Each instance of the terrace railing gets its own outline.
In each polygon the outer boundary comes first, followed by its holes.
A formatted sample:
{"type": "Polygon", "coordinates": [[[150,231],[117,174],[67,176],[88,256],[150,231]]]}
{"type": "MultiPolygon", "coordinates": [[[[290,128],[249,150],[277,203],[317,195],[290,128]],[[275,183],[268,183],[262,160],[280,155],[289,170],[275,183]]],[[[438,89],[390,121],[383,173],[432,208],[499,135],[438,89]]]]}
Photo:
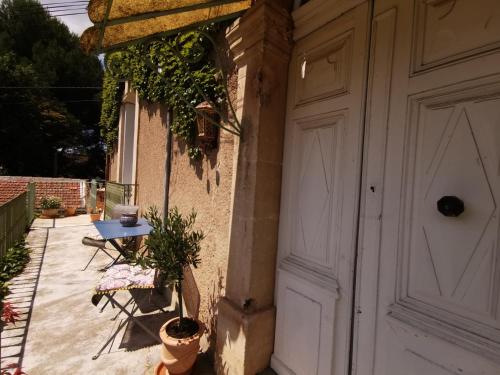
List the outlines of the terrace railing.
{"type": "Polygon", "coordinates": [[[27,228],[29,227],[34,219],[35,213],[35,183],[29,183],[27,187],[27,191],[0,206],[0,256],[3,256],[10,247],[11,247],[17,242],[22,240],[27,228]]]}
{"type": "Polygon", "coordinates": [[[122,184],[114,182],[106,182],[105,199],[105,219],[110,219],[111,211],[115,205],[120,204],[130,205],[134,203],[134,199],[133,199],[137,185],[131,184],[122,184]]]}
{"type": "Polygon", "coordinates": [[[15,198],[7,202],[0,206],[0,256],[5,255],[6,251],[16,243],[22,239],[27,227],[28,221],[27,198],[29,193],[25,192],[15,198]]]}
{"type": "Polygon", "coordinates": [[[26,201],[27,219],[27,226],[30,226],[34,219],[35,215],[35,208],[36,190],[36,186],[34,182],[32,182],[28,184],[27,189],[26,201]]]}

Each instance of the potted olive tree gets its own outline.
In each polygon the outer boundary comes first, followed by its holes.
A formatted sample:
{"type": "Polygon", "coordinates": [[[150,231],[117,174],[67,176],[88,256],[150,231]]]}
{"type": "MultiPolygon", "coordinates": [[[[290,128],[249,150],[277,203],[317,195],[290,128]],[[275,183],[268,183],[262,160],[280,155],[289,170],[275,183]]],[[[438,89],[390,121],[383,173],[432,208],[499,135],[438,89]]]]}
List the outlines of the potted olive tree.
{"type": "Polygon", "coordinates": [[[41,198],[40,203],[40,207],[42,210],[42,215],[47,218],[53,218],[59,216],[59,210],[61,206],[61,199],[57,197],[53,196],[45,196],[41,198]]]}
{"type": "Polygon", "coordinates": [[[164,221],[163,221],[155,207],[149,209],[145,217],[153,228],[145,242],[148,252],[137,261],[144,266],[157,269],[160,280],[164,280],[174,285],[178,298],[178,316],[166,322],[160,329],[160,337],[163,343],[161,356],[162,361],[156,368],[156,374],[165,374],[167,369],[169,375],[189,373],[196,360],[199,349],[199,341],[205,329],[203,323],[194,318],[184,316],[183,307],[182,284],[185,267],[192,266],[196,268],[200,262],[199,254],[200,250],[200,243],[204,236],[203,231],[197,231],[193,229],[196,217],[195,211],[185,218],[179,213],[177,208],[171,209],[164,221]]]}

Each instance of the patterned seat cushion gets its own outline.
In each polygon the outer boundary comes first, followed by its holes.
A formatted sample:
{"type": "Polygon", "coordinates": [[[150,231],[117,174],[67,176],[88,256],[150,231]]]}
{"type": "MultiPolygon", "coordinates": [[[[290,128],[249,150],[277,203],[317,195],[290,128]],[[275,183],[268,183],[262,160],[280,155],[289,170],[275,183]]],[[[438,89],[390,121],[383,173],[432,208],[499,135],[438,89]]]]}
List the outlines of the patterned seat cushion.
{"type": "Polygon", "coordinates": [[[134,266],[127,264],[119,264],[110,267],[105,273],[103,277],[98,284],[96,288],[96,293],[105,293],[117,290],[124,290],[138,288],[154,288],[155,273],[155,269],[144,269],[140,266],[134,266]]]}

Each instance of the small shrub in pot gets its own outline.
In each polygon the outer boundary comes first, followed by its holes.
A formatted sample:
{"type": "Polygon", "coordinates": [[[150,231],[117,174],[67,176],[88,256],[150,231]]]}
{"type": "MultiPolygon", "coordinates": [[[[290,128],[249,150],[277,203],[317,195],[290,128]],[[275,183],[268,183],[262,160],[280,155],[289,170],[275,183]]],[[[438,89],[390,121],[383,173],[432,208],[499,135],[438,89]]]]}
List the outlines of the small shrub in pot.
{"type": "Polygon", "coordinates": [[[62,201],[59,197],[51,196],[45,196],[41,198],[40,203],[40,207],[42,210],[42,215],[46,217],[52,218],[58,216],[62,201]]]}
{"type": "Polygon", "coordinates": [[[51,196],[45,196],[41,198],[40,203],[40,208],[45,209],[57,209],[61,207],[61,200],[59,197],[51,196]]]}
{"type": "Polygon", "coordinates": [[[160,278],[174,285],[178,298],[179,310],[178,317],[170,320],[160,328],[160,337],[164,344],[162,348],[162,366],[166,367],[171,375],[188,371],[194,364],[199,348],[199,340],[204,331],[204,325],[196,319],[184,316],[183,308],[182,283],[185,268],[190,266],[197,267],[200,262],[199,254],[201,248],[200,244],[204,237],[203,232],[193,230],[196,218],[195,211],[184,218],[176,208],[171,209],[163,221],[155,207],[149,209],[145,217],[153,228],[145,242],[148,251],[146,255],[138,259],[138,263],[158,270],[160,278]]]}

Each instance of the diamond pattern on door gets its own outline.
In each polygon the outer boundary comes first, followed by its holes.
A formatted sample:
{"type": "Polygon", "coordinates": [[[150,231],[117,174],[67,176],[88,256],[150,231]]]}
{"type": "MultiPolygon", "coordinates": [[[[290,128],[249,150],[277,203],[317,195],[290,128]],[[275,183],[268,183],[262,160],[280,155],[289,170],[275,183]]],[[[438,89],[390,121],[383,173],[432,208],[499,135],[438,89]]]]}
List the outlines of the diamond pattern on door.
{"type": "Polygon", "coordinates": [[[494,189],[491,181],[496,181],[491,169],[485,166],[486,161],[491,164],[490,160],[483,159],[490,145],[485,142],[484,132],[487,125],[477,115],[479,105],[482,111],[488,110],[494,112],[488,114],[491,119],[500,116],[499,98],[472,100],[455,103],[420,105],[419,115],[420,121],[414,138],[417,142],[415,150],[413,190],[414,189],[412,206],[409,263],[408,296],[425,302],[459,315],[494,319],[498,298],[495,294],[496,260],[498,215],[494,189]],[[447,217],[437,210],[437,201],[444,196],[456,196],[464,202],[465,211],[457,217],[447,217]]]}
{"type": "Polygon", "coordinates": [[[330,124],[326,127],[299,129],[299,144],[302,149],[297,163],[300,167],[295,196],[297,207],[294,254],[323,265],[329,261],[329,228],[331,220],[331,202],[333,190],[332,186],[335,160],[334,154],[335,136],[334,127],[330,124]]]}
{"type": "Polygon", "coordinates": [[[467,112],[464,108],[457,117],[453,116],[441,141],[440,148],[432,162],[430,175],[432,175],[429,185],[425,187],[423,218],[423,231],[436,273],[441,292],[445,296],[450,297],[454,295],[472,257],[477,251],[482,237],[495,209],[495,204],[468,118],[467,112]],[[466,211],[459,217],[455,218],[445,217],[436,210],[436,202],[445,195],[453,195],[463,199],[467,196],[466,211]]]}

